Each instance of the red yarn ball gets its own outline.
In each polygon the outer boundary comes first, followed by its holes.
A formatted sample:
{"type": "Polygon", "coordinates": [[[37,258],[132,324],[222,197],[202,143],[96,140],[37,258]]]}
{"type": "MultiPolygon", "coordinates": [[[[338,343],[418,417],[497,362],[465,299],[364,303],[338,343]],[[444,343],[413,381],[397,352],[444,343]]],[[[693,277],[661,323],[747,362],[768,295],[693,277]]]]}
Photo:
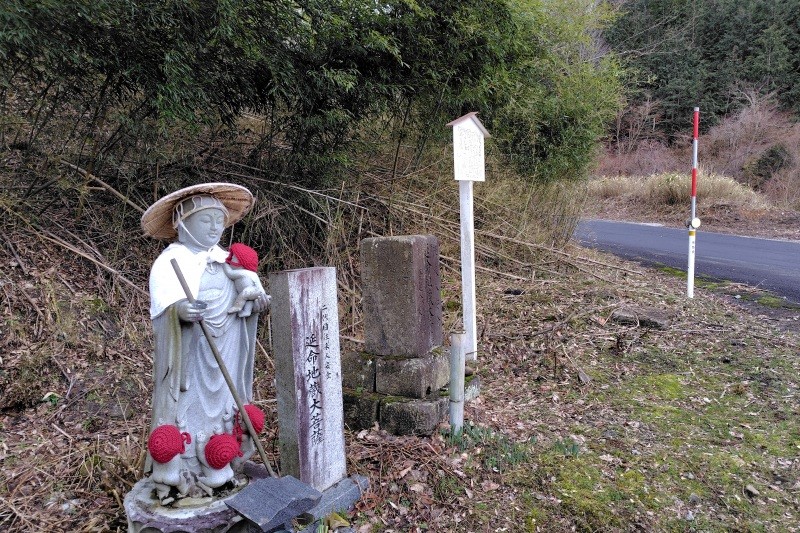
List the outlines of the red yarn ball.
{"type": "Polygon", "coordinates": [[[159,463],[168,463],[177,455],[185,452],[185,443],[191,443],[191,436],[187,433],[181,433],[177,427],[173,425],[163,425],[156,428],[151,434],[148,441],[148,449],[153,459],[159,463]]]}
{"type": "Polygon", "coordinates": [[[257,272],[258,268],[258,254],[254,249],[242,243],[233,243],[230,248],[229,254],[226,260],[227,263],[233,266],[242,267],[253,272],[257,272]],[[235,263],[232,259],[235,254],[237,260],[235,263]]]}
{"type": "Polygon", "coordinates": [[[255,405],[251,404],[244,405],[244,409],[249,417],[254,429],[257,434],[263,430],[265,423],[265,415],[263,411],[255,405]]]}
{"type": "Polygon", "coordinates": [[[231,462],[234,457],[242,455],[238,441],[233,435],[227,434],[220,434],[212,436],[205,448],[205,454],[208,465],[215,469],[221,469],[231,462]]]}

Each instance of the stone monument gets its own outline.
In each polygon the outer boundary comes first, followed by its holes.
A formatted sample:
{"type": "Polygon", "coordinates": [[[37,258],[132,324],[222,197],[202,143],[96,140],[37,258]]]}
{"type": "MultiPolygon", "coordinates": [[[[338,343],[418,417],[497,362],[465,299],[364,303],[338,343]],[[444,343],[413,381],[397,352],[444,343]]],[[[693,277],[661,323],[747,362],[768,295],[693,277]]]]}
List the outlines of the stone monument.
{"type": "Polygon", "coordinates": [[[344,434],[341,364],[339,334],[336,270],[332,267],[313,267],[269,274],[272,296],[272,324],[279,426],[279,442],[282,473],[291,475],[323,493],[320,503],[307,514],[313,519],[321,519],[331,512],[351,508],[369,484],[363,476],[347,476],[344,434]]]}
{"type": "Polygon", "coordinates": [[[364,238],[360,247],[365,348],[363,352],[343,354],[343,373],[345,414],[348,425],[354,429],[368,428],[378,421],[383,428],[395,434],[430,435],[447,414],[448,398],[442,391],[449,379],[449,356],[443,349],[442,309],[438,239],[431,235],[364,238]]]}

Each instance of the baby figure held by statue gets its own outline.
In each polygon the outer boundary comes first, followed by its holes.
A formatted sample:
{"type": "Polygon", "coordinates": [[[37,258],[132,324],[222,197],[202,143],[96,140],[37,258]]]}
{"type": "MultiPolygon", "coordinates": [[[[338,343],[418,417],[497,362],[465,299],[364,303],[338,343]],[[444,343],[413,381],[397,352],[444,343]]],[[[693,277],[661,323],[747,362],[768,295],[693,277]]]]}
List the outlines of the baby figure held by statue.
{"type": "MultiPolygon", "coordinates": [[[[227,277],[234,281],[238,294],[237,298],[229,308],[227,313],[238,313],[238,317],[247,317],[252,314],[253,302],[263,296],[263,290],[257,274],[258,266],[258,254],[253,248],[241,243],[235,243],[230,247],[228,256],[222,267],[227,277]]],[[[271,298],[267,294],[267,307],[271,298]]]]}

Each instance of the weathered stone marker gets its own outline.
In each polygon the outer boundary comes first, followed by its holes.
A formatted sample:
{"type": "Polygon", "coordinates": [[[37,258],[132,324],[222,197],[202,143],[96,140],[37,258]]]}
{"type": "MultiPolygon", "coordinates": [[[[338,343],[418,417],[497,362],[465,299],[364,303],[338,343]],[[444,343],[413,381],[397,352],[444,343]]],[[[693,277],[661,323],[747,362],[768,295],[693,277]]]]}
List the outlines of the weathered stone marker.
{"type": "Polygon", "coordinates": [[[433,235],[412,235],[363,239],[361,246],[361,269],[364,317],[365,352],[344,354],[343,363],[347,424],[354,429],[369,428],[376,420],[386,430],[396,434],[430,435],[443,419],[447,408],[447,398],[439,393],[449,379],[449,357],[441,348],[443,337],[442,310],[438,240],[433,235]]]}
{"type": "Polygon", "coordinates": [[[275,354],[277,401],[279,421],[279,439],[282,473],[292,475],[322,492],[346,477],[346,463],[344,441],[342,389],[337,299],[336,271],[334,267],[314,267],[271,274],[273,346],[275,354]]]}
{"type": "Polygon", "coordinates": [[[434,347],[441,345],[443,340],[441,289],[439,270],[439,244],[434,235],[412,235],[387,238],[367,238],[361,242],[361,273],[363,298],[365,349],[369,353],[384,356],[423,357],[434,347]]]}

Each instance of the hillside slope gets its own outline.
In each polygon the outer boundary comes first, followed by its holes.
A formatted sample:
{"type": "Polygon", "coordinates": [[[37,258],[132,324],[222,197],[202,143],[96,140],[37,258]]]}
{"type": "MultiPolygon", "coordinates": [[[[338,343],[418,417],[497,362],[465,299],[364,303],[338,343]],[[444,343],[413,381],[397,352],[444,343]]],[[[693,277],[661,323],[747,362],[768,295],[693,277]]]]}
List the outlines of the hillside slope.
{"type": "MultiPolygon", "coordinates": [[[[346,434],[349,470],[370,476],[371,489],[350,518],[358,531],[509,531],[634,530],[793,531],[800,522],[800,430],[794,420],[800,405],[797,312],[774,314],[756,303],[758,292],[736,286],[739,300],[699,287],[695,300],[685,300],[683,280],[580,249],[552,254],[550,262],[484,261],[478,276],[481,396],[467,407],[467,431],[456,439],[444,433],[427,438],[389,436],[378,429],[346,434]]],[[[0,396],[0,524],[4,531],[125,531],[121,499],[141,474],[151,389],[150,328],[144,291],[147,269],[159,246],[136,237],[97,235],[56,215],[30,225],[7,207],[0,249],[2,301],[0,396]],[[110,250],[116,250],[114,273],[108,270],[110,250]]],[[[258,351],[255,400],[267,413],[266,449],[275,458],[277,433],[271,358],[265,351],[258,351]]],[[[458,308],[459,281],[456,269],[443,268],[443,294],[448,312],[458,308]]],[[[448,331],[457,323],[456,313],[447,313],[448,331]]]]}

